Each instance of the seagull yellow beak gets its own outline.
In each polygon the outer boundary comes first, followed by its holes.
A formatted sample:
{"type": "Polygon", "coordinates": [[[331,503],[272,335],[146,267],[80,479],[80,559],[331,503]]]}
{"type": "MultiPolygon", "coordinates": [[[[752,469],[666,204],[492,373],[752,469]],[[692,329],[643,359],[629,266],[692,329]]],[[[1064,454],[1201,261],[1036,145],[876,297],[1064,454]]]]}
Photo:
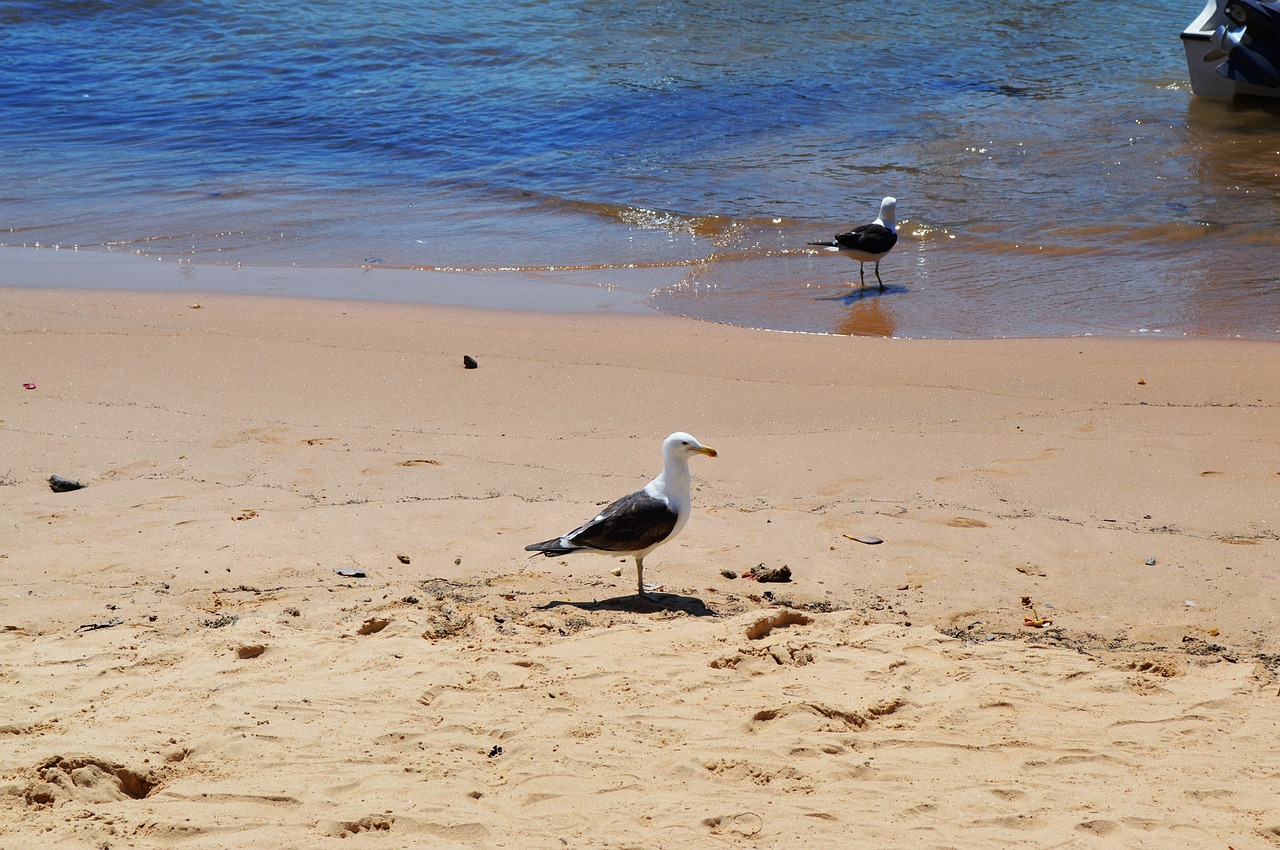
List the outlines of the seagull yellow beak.
{"type": "Polygon", "coordinates": [[[713,448],[706,446],[701,446],[696,450],[697,453],[705,455],[709,457],[717,457],[718,455],[717,451],[713,448]]]}

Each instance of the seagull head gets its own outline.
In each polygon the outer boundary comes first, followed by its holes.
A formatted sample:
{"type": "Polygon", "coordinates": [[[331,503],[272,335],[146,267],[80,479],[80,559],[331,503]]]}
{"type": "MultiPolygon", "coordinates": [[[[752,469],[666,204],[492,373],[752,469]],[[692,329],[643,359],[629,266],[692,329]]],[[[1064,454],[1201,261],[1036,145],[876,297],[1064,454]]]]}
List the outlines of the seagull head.
{"type": "Polygon", "coordinates": [[[882,225],[892,230],[896,230],[896,198],[890,196],[882,199],[880,209],[880,214],[878,220],[882,225]]]}
{"type": "Polygon", "coordinates": [[[663,443],[664,458],[687,458],[699,454],[714,457],[718,456],[716,450],[702,444],[690,434],[683,432],[677,432],[670,435],[663,443]]]}

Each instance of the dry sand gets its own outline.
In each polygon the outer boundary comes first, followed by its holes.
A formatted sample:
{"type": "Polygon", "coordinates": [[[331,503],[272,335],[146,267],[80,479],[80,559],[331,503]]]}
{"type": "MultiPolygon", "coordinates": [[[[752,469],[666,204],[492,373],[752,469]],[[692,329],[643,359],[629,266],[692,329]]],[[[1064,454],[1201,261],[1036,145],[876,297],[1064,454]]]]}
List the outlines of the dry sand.
{"type": "Polygon", "coordinates": [[[0,847],[751,848],[1280,847],[1280,344],[1256,342],[1098,339],[944,342],[800,336],[742,330],[656,316],[564,316],[268,298],[2,289],[0,309],[0,847]],[[633,568],[601,557],[529,560],[522,546],[566,530],[657,472],[662,437],[686,429],[721,453],[693,460],[694,514],[682,536],[648,558],[646,576],[665,590],[654,605],[631,599],[633,568]],[[730,578],[760,564],[792,569],[787,585],[730,578]],[[51,493],[49,474],[81,480],[84,490],[51,493]]]}

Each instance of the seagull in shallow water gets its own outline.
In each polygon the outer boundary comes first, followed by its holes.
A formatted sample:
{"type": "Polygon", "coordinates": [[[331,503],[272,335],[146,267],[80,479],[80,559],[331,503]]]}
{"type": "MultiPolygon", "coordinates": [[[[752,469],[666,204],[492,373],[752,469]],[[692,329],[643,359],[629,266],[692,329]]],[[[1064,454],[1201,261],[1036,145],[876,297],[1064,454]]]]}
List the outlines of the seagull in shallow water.
{"type": "Polygon", "coordinates": [[[614,501],[587,523],[559,537],[526,546],[526,550],[550,557],[586,552],[616,556],[633,556],[636,561],[638,596],[648,598],[643,578],[643,558],[659,546],[675,537],[689,520],[691,505],[689,459],[696,455],[717,456],[716,450],[702,444],[688,433],[678,432],[667,437],[662,446],[664,462],[663,471],[644,488],[614,501]]]}
{"type": "Polygon", "coordinates": [[[847,232],[837,234],[833,241],[811,242],[807,244],[825,248],[830,251],[837,252],[858,261],[860,265],[860,281],[865,288],[863,262],[874,261],[880,292],[886,289],[879,275],[879,261],[896,245],[897,237],[895,217],[897,200],[893,197],[885,197],[881,203],[879,216],[874,222],[858,226],[847,232]]]}

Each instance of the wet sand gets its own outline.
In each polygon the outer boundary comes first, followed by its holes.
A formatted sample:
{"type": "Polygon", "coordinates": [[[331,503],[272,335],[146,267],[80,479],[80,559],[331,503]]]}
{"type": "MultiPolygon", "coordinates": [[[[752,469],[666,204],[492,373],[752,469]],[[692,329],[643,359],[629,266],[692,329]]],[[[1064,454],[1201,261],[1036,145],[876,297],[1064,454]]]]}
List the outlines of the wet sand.
{"type": "Polygon", "coordinates": [[[1022,842],[1063,847],[1280,847],[1275,799],[1280,723],[1279,346],[1253,341],[1107,339],[941,342],[808,336],[745,330],[655,315],[550,314],[184,292],[168,293],[0,289],[0,528],[0,843],[7,847],[417,847],[985,847],[1022,842]],[[662,437],[687,429],[721,454],[693,460],[694,515],[681,536],[646,559],[646,578],[663,586],[654,603],[631,599],[632,568],[598,556],[529,560],[522,546],[568,529],[657,472],[662,437]],[[740,576],[757,565],[790,567],[792,582],[765,585],[740,576]],[[86,484],[75,492],[51,492],[52,473],[86,484]]]}
{"type": "Polygon", "coordinates": [[[262,295],[506,309],[533,312],[650,314],[647,302],[654,288],[679,280],[678,268],[615,268],[597,272],[573,269],[501,270],[429,270],[373,266],[320,268],[201,264],[142,256],[137,253],[45,248],[0,248],[0,287],[59,289],[80,281],[94,289],[113,291],[181,292],[262,295]]]}

